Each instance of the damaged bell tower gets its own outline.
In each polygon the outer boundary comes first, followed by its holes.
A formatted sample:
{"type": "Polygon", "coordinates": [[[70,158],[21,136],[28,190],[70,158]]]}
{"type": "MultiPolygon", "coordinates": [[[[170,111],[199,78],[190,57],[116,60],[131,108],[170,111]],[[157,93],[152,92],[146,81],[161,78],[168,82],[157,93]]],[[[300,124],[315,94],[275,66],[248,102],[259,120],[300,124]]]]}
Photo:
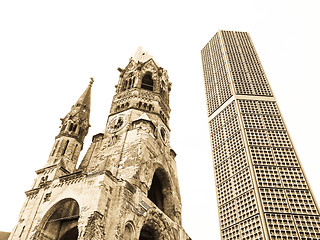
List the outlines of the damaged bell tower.
{"type": "Polygon", "coordinates": [[[92,80],[88,87],[67,115],[62,120],[60,132],[57,136],[48,160],[45,166],[36,172],[37,177],[31,190],[26,192],[27,198],[20,214],[18,224],[13,230],[9,239],[56,239],[60,240],[87,239],[128,239],[142,240],[175,239],[186,240],[190,239],[181,226],[181,203],[175,159],[176,154],[170,147],[170,139],[169,116],[170,112],[169,99],[171,84],[168,80],[167,71],[160,67],[148,53],[139,48],[124,69],[119,68],[120,76],[112,103],[104,134],[100,133],[93,136],[91,144],[78,169],[76,167],[84,138],[88,134],[90,110],[90,104],[92,80]]]}

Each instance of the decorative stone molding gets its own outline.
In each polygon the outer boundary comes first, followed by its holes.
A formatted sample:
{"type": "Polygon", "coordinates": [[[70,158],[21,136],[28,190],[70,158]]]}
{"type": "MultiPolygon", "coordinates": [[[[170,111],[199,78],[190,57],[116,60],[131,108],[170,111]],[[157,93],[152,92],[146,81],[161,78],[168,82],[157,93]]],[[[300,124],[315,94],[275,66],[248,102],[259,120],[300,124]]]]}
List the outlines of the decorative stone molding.
{"type": "Polygon", "coordinates": [[[84,234],[83,239],[89,239],[100,240],[104,240],[106,235],[105,233],[105,229],[104,225],[105,221],[104,219],[104,215],[97,211],[94,211],[90,216],[88,220],[88,223],[84,234]]]}

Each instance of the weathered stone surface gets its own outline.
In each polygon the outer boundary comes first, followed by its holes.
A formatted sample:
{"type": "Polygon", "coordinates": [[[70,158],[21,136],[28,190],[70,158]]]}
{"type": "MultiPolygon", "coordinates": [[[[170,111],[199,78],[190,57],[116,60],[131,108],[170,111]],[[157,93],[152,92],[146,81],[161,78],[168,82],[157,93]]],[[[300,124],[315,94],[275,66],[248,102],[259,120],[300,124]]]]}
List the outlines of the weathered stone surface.
{"type": "MultiPolygon", "coordinates": [[[[189,239],[181,225],[181,202],[175,162],[175,154],[170,145],[170,130],[168,124],[170,110],[169,105],[169,94],[171,86],[166,72],[154,62],[152,58],[146,58],[146,62],[137,62],[131,59],[127,67],[122,70],[116,92],[112,104],[105,133],[95,135],[89,148],[78,169],[75,168],[82,144],[80,133],[75,126],[75,132],[70,124],[88,127],[89,113],[79,118],[72,114],[74,109],[62,120],[62,127],[48,161],[45,167],[37,171],[38,176],[32,189],[26,192],[27,199],[19,216],[20,220],[9,239],[80,239],[84,240],[91,239],[99,240],[142,239],[152,233],[157,240],[164,239],[169,240],[174,239],[185,240],[189,239]],[[70,128],[71,132],[64,132],[70,128]]],[[[83,104],[90,102],[85,93],[80,101],[81,105],[74,113],[84,108],[83,104]]]]}

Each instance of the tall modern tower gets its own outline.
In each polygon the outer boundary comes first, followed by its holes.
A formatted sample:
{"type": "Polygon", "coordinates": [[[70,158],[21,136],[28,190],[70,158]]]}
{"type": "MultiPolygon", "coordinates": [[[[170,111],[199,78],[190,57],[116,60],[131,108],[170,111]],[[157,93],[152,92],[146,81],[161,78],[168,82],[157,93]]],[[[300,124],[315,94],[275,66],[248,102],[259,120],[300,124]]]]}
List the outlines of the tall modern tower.
{"type": "Polygon", "coordinates": [[[53,147],[45,166],[36,171],[37,176],[31,189],[26,192],[27,197],[21,211],[17,225],[12,232],[9,239],[16,240],[77,240],[190,240],[181,225],[181,202],[175,158],[176,154],[170,145],[170,137],[169,118],[170,114],[169,99],[171,87],[168,77],[167,71],[158,65],[149,54],[140,48],[124,69],[119,68],[120,75],[104,132],[94,135],[91,144],[78,168],[77,163],[84,139],[89,130],[90,102],[92,81],[76,103],[62,120],[59,132],[55,139],[53,147]]]}
{"type": "Polygon", "coordinates": [[[309,185],[268,81],[249,34],[245,32],[219,31],[202,50],[202,57],[210,132],[211,138],[221,235],[221,239],[228,240],[234,239],[249,240],[259,239],[296,240],[320,240],[320,224],[319,209],[309,185]]]}

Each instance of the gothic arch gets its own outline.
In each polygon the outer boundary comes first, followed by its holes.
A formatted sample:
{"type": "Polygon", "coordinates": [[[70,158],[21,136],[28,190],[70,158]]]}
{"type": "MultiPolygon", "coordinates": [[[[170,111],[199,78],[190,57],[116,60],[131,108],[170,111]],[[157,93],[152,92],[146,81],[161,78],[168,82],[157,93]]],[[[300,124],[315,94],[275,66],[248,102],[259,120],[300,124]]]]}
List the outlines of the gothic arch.
{"type": "Polygon", "coordinates": [[[134,225],[132,221],[127,221],[129,222],[126,222],[124,231],[123,238],[125,240],[132,240],[134,237],[135,233],[135,229],[134,225]]]}
{"type": "Polygon", "coordinates": [[[173,220],[174,214],[174,202],[172,192],[172,186],[169,175],[168,174],[162,167],[158,166],[154,172],[152,180],[148,193],[148,198],[162,211],[169,217],[173,220]]]}
{"type": "Polygon", "coordinates": [[[71,198],[67,198],[61,200],[52,206],[47,212],[40,223],[39,228],[38,234],[37,234],[40,239],[52,239],[63,240],[67,239],[70,240],[74,240],[78,239],[78,229],[77,224],[78,226],[79,210],[79,205],[76,200],[71,198]]]}

